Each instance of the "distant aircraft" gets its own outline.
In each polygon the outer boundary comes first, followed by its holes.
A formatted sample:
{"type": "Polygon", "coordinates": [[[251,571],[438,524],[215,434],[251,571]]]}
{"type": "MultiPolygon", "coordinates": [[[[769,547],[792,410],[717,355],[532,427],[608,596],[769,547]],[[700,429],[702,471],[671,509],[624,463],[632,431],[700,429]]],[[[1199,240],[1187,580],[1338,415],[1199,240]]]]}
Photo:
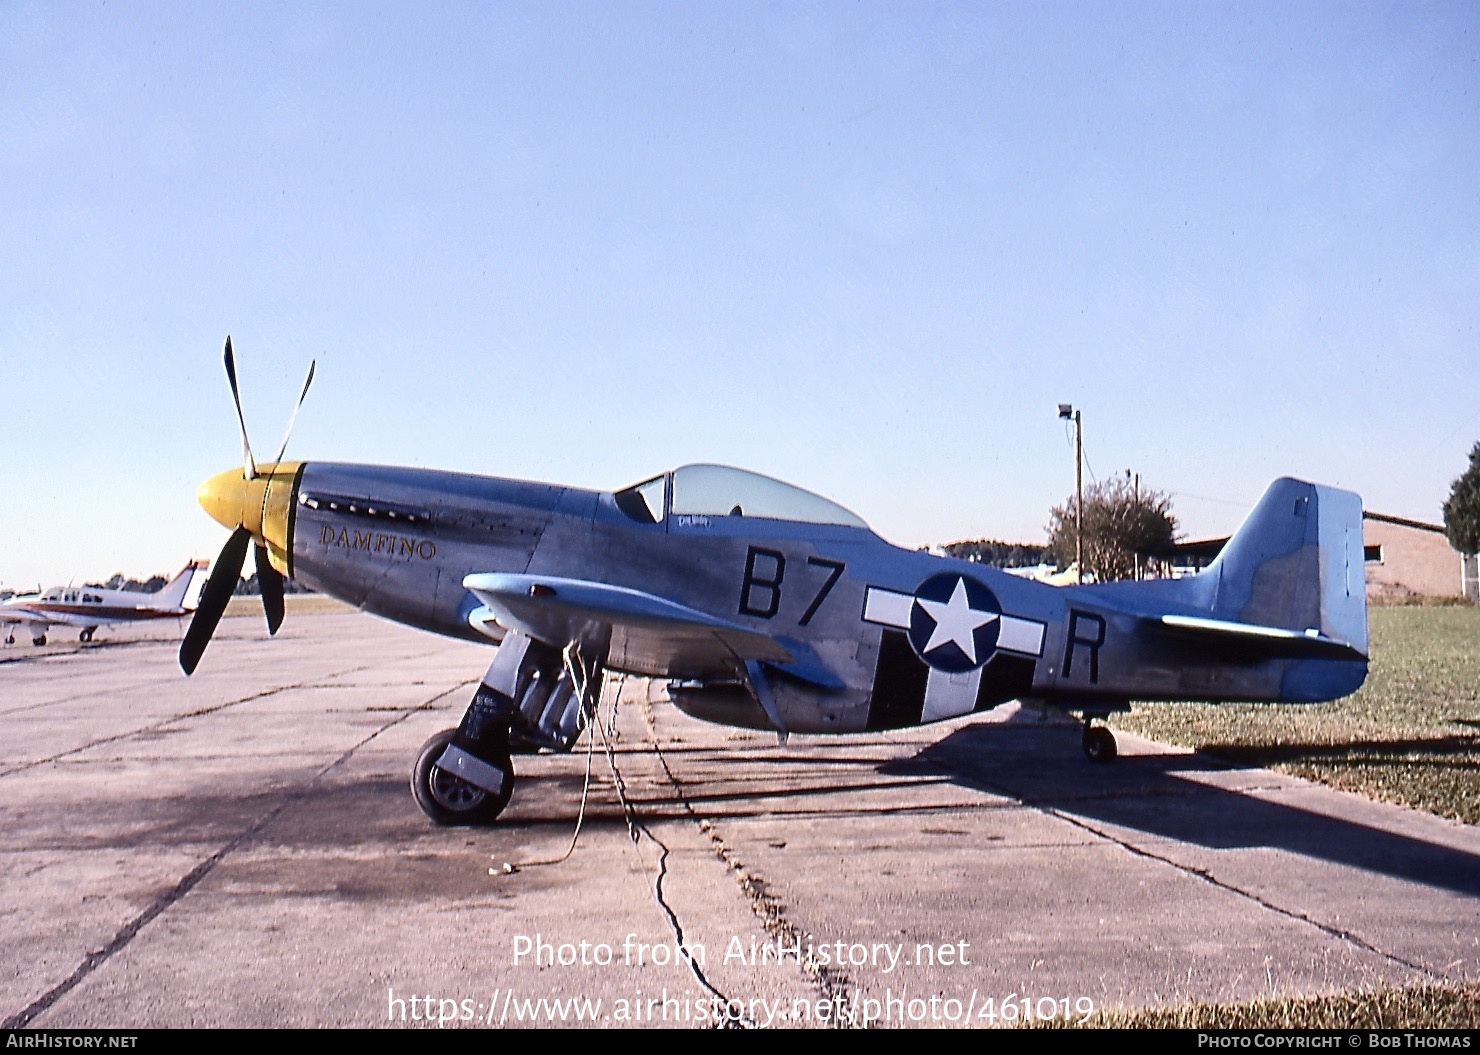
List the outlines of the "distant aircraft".
{"type": "Polygon", "coordinates": [[[0,624],[7,624],[6,644],[14,644],[14,627],[18,624],[28,624],[34,645],[45,645],[49,627],[60,625],[80,628],[79,641],[90,642],[97,628],[120,623],[184,616],[193,612],[199,588],[192,594],[191,587],[199,582],[197,573],[209,567],[209,561],[192,561],[159,591],[150,593],[71,586],[50,588],[43,592],[11,597],[0,604],[0,624]]]}
{"type": "Polygon", "coordinates": [[[480,823],[497,817],[514,789],[513,752],[530,745],[568,751],[593,712],[606,671],[668,679],[671,701],[688,715],[720,723],[791,733],[849,733],[911,726],[980,712],[1014,699],[1081,715],[1085,756],[1102,763],[1118,753],[1111,730],[1095,723],[1137,700],[1316,702],[1344,696],[1361,686],[1368,670],[1361,499],[1352,493],[1290,479],[1277,480],[1212,565],[1200,575],[1179,579],[1052,587],[967,561],[899,548],[878,537],[858,516],[828,499],[756,473],[715,465],[688,465],[612,492],[420,469],[313,462],[255,463],[246,437],[229,338],[225,360],[242,427],[244,466],[207,479],[197,495],[206,512],[231,531],[180,649],[181,668],[193,672],[240,577],[248,546],[254,545],[269,630],[281,623],[283,574],[377,615],[444,635],[500,645],[459,726],[429,739],[413,767],[412,791],[421,809],[438,823],[480,823]]]}

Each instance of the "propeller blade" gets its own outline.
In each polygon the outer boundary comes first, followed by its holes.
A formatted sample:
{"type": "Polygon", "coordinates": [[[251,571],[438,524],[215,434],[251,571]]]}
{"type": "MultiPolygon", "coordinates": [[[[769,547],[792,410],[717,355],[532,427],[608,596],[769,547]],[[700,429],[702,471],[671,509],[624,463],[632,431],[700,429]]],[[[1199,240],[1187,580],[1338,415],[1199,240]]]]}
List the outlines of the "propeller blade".
{"type": "Polygon", "coordinates": [[[229,334],[226,339],[224,356],[225,366],[239,420],[243,449],[245,478],[249,480],[254,479],[257,475],[255,463],[250,446],[243,410],[240,398],[231,339],[229,334]]]}
{"type": "Polygon", "coordinates": [[[263,545],[255,545],[255,560],[258,579],[265,614],[270,634],[275,634],[282,624],[284,616],[284,586],[281,574],[270,562],[268,552],[263,545]]]}
{"type": "Polygon", "coordinates": [[[238,527],[225,544],[214,565],[180,649],[179,662],[186,675],[193,673],[222,616],[239,580],[251,534],[245,527],[238,527]]]}
{"type": "Polygon", "coordinates": [[[281,445],[273,463],[280,463],[283,459],[294,424],[296,420],[296,416],[303,403],[313,379],[316,366],[316,359],[310,363],[310,368],[298,401],[293,410],[281,445]]]}

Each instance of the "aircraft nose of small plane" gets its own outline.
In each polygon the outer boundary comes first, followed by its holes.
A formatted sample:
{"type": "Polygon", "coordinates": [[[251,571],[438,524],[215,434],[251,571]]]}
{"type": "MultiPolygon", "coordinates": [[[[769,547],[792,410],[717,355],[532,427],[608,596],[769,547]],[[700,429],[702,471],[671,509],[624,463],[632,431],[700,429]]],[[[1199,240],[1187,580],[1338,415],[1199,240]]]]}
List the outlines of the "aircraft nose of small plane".
{"type": "Polygon", "coordinates": [[[214,475],[200,485],[197,495],[199,504],[214,520],[229,530],[233,530],[243,523],[245,500],[247,495],[248,483],[241,468],[237,467],[214,475]]]}

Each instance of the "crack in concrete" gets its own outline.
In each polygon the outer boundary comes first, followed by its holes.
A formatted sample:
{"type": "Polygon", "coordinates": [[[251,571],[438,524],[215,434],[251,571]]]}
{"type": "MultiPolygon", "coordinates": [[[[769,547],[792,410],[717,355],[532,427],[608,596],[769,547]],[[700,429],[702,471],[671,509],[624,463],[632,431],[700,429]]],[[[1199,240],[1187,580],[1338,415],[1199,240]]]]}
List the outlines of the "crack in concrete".
{"type": "MultiPolygon", "coordinates": [[[[46,700],[14,707],[0,709],[0,716],[5,716],[83,701],[98,695],[98,690],[89,690],[57,699],[46,700]]],[[[170,684],[175,684],[180,679],[176,676],[151,680],[145,680],[138,683],[141,689],[158,689],[170,684]]]]}
{"type": "MultiPolygon", "coordinates": [[[[106,650],[123,649],[159,644],[171,644],[178,648],[178,639],[162,638],[141,638],[132,640],[98,640],[87,642],[50,643],[41,647],[48,650],[44,652],[32,652],[28,654],[0,654],[0,665],[14,663],[41,663],[52,661],[72,659],[82,654],[106,650]]],[[[11,645],[5,644],[7,650],[11,645]]]]}
{"type": "MultiPolygon", "coordinates": [[[[730,872],[765,932],[780,943],[810,950],[797,960],[800,969],[820,999],[833,1007],[851,1007],[853,985],[846,973],[819,963],[810,951],[811,944],[801,930],[787,918],[785,904],[767,889],[765,881],[746,867],[725,842],[712,820],[701,816],[694,808],[684,789],[683,783],[671,769],[660,745],[651,708],[651,680],[643,701],[643,713],[654,752],[683,809],[708,839],[716,856],[730,872]]],[[[842,1016],[831,1018],[832,1028],[850,1028],[855,1024],[842,1016]]]]}
{"type": "MultiPolygon", "coordinates": [[[[309,680],[265,690],[237,699],[175,715],[152,724],[125,732],[95,739],[45,758],[22,763],[0,772],[0,779],[25,770],[56,761],[92,748],[143,734],[160,731],[170,725],[187,719],[207,716],[238,705],[263,699],[291,690],[326,686],[319,686],[309,680]]],[[[352,674],[371,668],[371,663],[349,669],[343,674],[352,674]]],[[[329,677],[337,677],[342,675],[334,674],[329,677]]]]}
{"type": "MultiPolygon", "coordinates": [[[[653,886],[654,896],[675,937],[676,946],[694,978],[716,1001],[716,1011],[723,1007],[724,1015],[716,1014],[716,1025],[722,1028],[755,1028],[755,1024],[742,1012],[736,1013],[729,998],[712,984],[691,954],[685,941],[682,923],[676,912],[667,901],[663,889],[663,881],[667,874],[667,861],[671,850],[641,819],[626,791],[626,784],[616,763],[616,755],[608,730],[601,729],[599,713],[592,718],[592,735],[600,733],[617,795],[623,811],[630,840],[637,847],[643,834],[661,849],[653,886]]],[[[614,734],[616,713],[624,680],[613,695],[609,723],[614,734]]]]}
{"type": "Polygon", "coordinates": [[[1209,870],[1182,863],[1165,855],[1147,850],[1060,809],[1019,797],[1006,787],[996,786],[992,790],[1021,802],[1025,806],[1053,817],[1140,857],[1167,865],[1179,872],[1191,876],[1217,888],[1252,902],[1268,911],[1311,927],[1325,934],[1429,978],[1439,981],[1448,981],[1422,964],[1413,962],[1377,947],[1351,932],[1279,905],[1253,892],[1217,878],[1209,870]]]}
{"type": "MultiPolygon", "coordinates": [[[[144,910],[120,928],[106,945],[89,953],[69,976],[23,1009],[0,1023],[0,1029],[22,1029],[47,1010],[132,941],[142,929],[189,893],[227,856],[257,834],[291,807],[307,797],[321,779],[346,762],[360,749],[386,731],[419,711],[456,691],[457,687],[437,693],[422,704],[408,708],[364,737],[319,770],[296,790],[287,793],[279,804],[266,812],[202,861],[144,910]]],[[[261,698],[294,686],[258,694],[247,699],[261,698]]],[[[202,713],[217,711],[242,700],[206,709],[202,713]]]]}

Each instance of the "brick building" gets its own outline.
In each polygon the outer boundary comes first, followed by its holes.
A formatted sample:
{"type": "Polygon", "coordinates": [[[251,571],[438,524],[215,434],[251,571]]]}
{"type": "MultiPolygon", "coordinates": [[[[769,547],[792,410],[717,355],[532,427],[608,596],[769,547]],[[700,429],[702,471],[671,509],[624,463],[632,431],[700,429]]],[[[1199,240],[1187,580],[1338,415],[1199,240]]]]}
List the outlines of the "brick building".
{"type": "Polygon", "coordinates": [[[1442,598],[1476,597],[1475,556],[1463,557],[1449,544],[1442,526],[1364,510],[1364,544],[1366,551],[1366,581],[1369,600],[1377,602],[1399,602],[1423,597],[1442,598]]]}

